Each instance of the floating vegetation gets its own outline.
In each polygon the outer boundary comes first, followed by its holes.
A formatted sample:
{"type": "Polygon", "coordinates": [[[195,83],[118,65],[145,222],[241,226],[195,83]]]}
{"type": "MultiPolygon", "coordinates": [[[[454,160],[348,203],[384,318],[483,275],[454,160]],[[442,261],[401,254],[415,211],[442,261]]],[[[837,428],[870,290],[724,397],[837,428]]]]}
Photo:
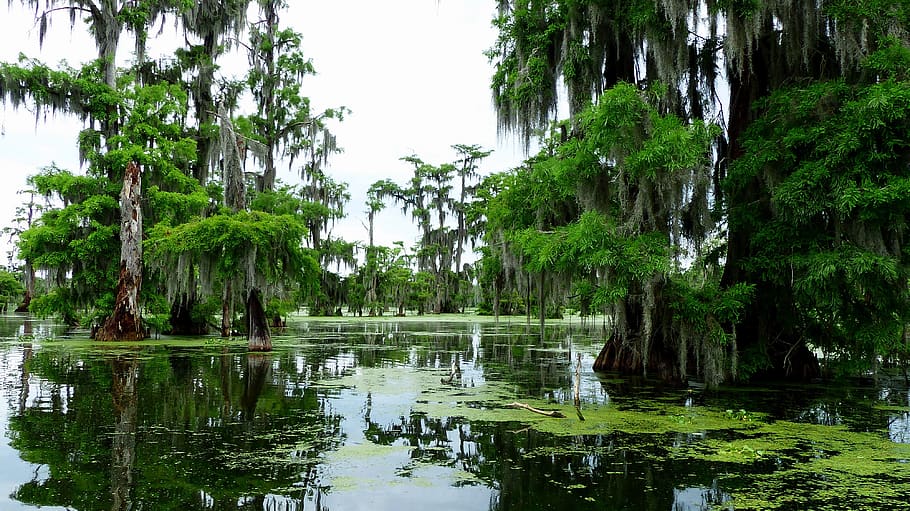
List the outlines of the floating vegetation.
{"type": "MultiPolygon", "coordinates": [[[[435,338],[440,327],[410,323],[389,335],[370,336],[344,329],[276,337],[272,355],[251,359],[243,339],[163,339],[145,344],[42,340],[28,346],[28,365],[10,356],[4,384],[10,403],[23,403],[22,411],[11,410],[11,445],[22,459],[68,477],[91,478],[91,494],[106,494],[110,480],[111,443],[119,437],[113,406],[135,399],[137,493],[148,508],[173,487],[191,501],[201,491],[215,500],[236,502],[248,495],[269,494],[287,504],[305,494],[331,508],[346,508],[350,502],[366,502],[380,510],[416,505],[478,509],[586,509],[594,505],[611,509],[704,510],[904,509],[910,498],[910,443],[896,442],[908,412],[906,388],[806,387],[719,389],[661,387],[619,377],[583,375],[580,421],[570,393],[574,372],[568,352],[547,341],[536,344],[521,336],[507,345],[495,334],[472,341],[459,331],[435,338]],[[112,400],[111,389],[123,371],[135,371],[136,390],[112,400]],[[18,392],[25,374],[33,382],[25,399],[18,392]],[[558,411],[564,418],[544,416],[529,410],[558,411]],[[516,401],[530,408],[509,407],[516,401]]],[[[33,503],[55,481],[25,482],[14,498],[33,503]]],[[[54,502],[72,501],[81,509],[102,509],[70,495],[54,502]]],[[[575,339],[570,348],[587,356],[590,347],[575,339]]],[[[26,346],[8,344],[7,351],[25,356],[26,346]]]]}
{"type": "MultiPolygon", "coordinates": [[[[432,418],[456,417],[467,423],[515,424],[515,436],[530,431],[563,439],[622,435],[623,440],[638,439],[638,443],[604,446],[569,443],[537,447],[521,452],[521,457],[530,461],[548,457],[609,456],[618,448],[658,462],[670,459],[685,465],[695,463],[714,467],[725,490],[725,504],[739,509],[802,509],[811,502],[812,509],[835,509],[849,501],[851,509],[898,509],[910,499],[910,445],[891,442],[884,431],[854,431],[843,425],[830,426],[771,419],[767,413],[745,409],[673,404],[683,402],[683,392],[671,392],[654,399],[641,399],[633,404],[621,398],[608,405],[586,405],[583,410],[586,421],[579,421],[572,405],[540,399],[525,400],[532,407],[562,412],[566,418],[553,418],[509,407],[522,390],[506,381],[488,380],[478,385],[440,383],[441,370],[402,368],[359,368],[332,383],[364,394],[394,396],[395,415],[406,417],[416,414],[432,418]]],[[[430,457],[425,449],[417,459],[399,467],[397,476],[412,478],[424,464],[451,465],[454,459],[444,452],[452,447],[437,447],[441,454],[430,457]]],[[[578,491],[586,488],[586,482],[552,482],[564,491],[578,491]]],[[[601,466],[600,475],[620,474],[601,466]]],[[[901,412],[903,407],[879,407],[887,411],[901,412]]]]}

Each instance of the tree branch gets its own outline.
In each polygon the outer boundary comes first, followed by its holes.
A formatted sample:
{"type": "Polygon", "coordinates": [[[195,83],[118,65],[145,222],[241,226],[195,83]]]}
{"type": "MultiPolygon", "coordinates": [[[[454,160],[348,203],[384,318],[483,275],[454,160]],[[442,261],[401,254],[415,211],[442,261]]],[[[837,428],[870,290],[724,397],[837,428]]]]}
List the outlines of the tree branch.
{"type": "Polygon", "coordinates": [[[507,407],[524,409],[529,411],[549,417],[556,418],[565,418],[565,415],[558,411],[547,411],[535,408],[529,405],[522,403],[514,402],[507,405],[507,407]]]}

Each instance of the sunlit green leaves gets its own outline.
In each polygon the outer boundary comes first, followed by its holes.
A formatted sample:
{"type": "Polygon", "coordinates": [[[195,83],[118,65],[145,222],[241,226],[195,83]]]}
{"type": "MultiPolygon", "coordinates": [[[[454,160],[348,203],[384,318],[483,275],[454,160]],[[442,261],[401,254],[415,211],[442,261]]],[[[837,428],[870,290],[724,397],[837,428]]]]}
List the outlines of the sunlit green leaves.
{"type": "Polygon", "coordinates": [[[153,260],[165,265],[182,254],[194,254],[198,260],[209,259],[224,279],[246,270],[251,263],[257,274],[270,283],[283,283],[296,285],[318,277],[318,263],[302,248],[301,243],[306,230],[299,218],[287,215],[273,215],[261,212],[240,211],[234,214],[221,214],[173,226],[160,224],[149,230],[145,248],[147,255],[153,260]]]}

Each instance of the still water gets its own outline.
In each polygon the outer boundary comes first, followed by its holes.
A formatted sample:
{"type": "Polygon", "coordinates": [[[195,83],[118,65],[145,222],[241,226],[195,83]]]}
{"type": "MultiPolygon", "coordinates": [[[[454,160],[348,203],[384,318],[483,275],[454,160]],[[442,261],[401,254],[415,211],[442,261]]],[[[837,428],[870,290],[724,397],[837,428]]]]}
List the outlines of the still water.
{"type": "Polygon", "coordinates": [[[2,397],[0,404],[0,509],[133,510],[514,510],[575,509],[688,511],[756,509],[909,509],[910,500],[910,397],[903,379],[816,385],[708,390],[694,382],[686,388],[667,388],[648,382],[596,375],[590,369],[601,335],[577,324],[558,324],[541,333],[521,322],[315,321],[299,318],[275,336],[272,354],[248,354],[243,340],[199,339],[156,339],[139,345],[99,345],[55,325],[18,316],[0,318],[2,397]],[[552,418],[507,406],[514,401],[564,413],[565,418],[552,418]],[[573,407],[576,370],[581,406],[573,407]]]}

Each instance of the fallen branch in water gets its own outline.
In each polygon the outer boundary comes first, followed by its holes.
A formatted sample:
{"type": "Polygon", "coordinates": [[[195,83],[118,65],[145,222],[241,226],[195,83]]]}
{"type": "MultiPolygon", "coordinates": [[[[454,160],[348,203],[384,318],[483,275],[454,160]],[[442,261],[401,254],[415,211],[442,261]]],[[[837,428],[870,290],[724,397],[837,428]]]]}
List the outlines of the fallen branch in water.
{"type": "Polygon", "coordinates": [[[517,402],[514,402],[507,405],[507,407],[518,408],[524,409],[535,413],[554,418],[565,418],[565,415],[558,411],[549,411],[538,409],[526,404],[517,402]]]}

